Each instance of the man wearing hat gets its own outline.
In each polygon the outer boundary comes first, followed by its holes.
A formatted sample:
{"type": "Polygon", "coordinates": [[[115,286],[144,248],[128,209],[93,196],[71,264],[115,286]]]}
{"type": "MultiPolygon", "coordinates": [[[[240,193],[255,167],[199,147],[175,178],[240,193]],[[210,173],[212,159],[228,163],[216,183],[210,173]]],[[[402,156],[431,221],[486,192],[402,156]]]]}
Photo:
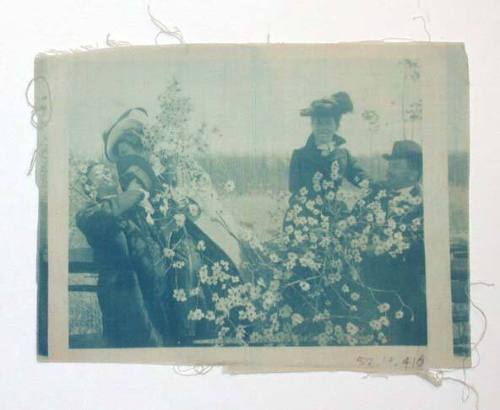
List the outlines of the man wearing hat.
{"type": "MultiPolygon", "coordinates": [[[[392,296],[386,300],[396,310],[400,303],[396,295],[400,296],[404,303],[409,306],[411,310],[403,309],[404,320],[397,320],[393,313],[390,317],[391,325],[389,329],[392,344],[407,345],[425,345],[427,341],[427,326],[425,276],[425,253],[423,235],[423,207],[421,182],[422,174],[422,150],[418,143],[408,140],[394,142],[391,154],[384,154],[383,158],[387,160],[388,166],[386,177],[386,196],[380,201],[388,219],[392,218],[397,221],[396,234],[400,230],[404,234],[410,230],[414,232],[410,247],[400,254],[390,256],[386,253],[368,258],[364,262],[363,274],[365,283],[369,286],[380,290],[394,291],[392,296]],[[408,209],[403,213],[400,209],[408,209]]],[[[366,202],[374,199],[381,191],[377,191],[366,202]]]]}
{"type": "Polygon", "coordinates": [[[88,166],[86,173],[86,181],[83,191],[87,187],[95,191],[95,201],[90,202],[76,213],[76,224],[93,250],[94,261],[98,267],[97,297],[101,313],[103,337],[107,347],[134,347],[157,346],[174,343],[171,327],[167,316],[161,314],[161,294],[154,302],[151,295],[154,288],[159,286],[145,285],[144,280],[140,280],[144,270],[141,266],[131,264],[131,254],[134,250],[130,240],[131,221],[123,216],[139,204],[143,194],[139,191],[120,192],[115,178],[104,178],[98,168],[106,169],[104,164],[95,163],[88,166]]]}
{"type": "Polygon", "coordinates": [[[420,183],[422,175],[422,151],[419,144],[410,140],[402,140],[394,143],[391,154],[384,154],[382,157],[388,161],[387,180],[388,187],[399,192],[406,192],[421,196],[421,187],[420,183]]]}
{"type": "Polygon", "coordinates": [[[346,143],[345,139],[337,134],[342,116],[353,111],[353,104],[348,94],[344,92],[338,92],[330,97],[313,101],[308,108],[301,110],[300,115],[310,117],[312,132],[308,138],[305,146],[293,152],[290,165],[289,188],[292,194],[297,194],[304,186],[308,191],[309,195],[315,196],[313,178],[318,172],[325,178],[330,178],[333,161],[337,161],[339,168],[339,174],[341,178],[345,177],[350,182],[357,185],[366,178],[365,172],[360,168],[348,150],[342,146],[346,143]]]}

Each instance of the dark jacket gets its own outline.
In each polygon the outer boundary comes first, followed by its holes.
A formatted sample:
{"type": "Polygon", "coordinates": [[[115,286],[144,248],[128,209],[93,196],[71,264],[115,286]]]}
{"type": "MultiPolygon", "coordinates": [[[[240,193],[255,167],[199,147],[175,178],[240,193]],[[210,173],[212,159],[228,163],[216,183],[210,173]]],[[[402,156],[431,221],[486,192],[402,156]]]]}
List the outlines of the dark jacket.
{"type": "Polygon", "coordinates": [[[166,290],[165,285],[166,281],[154,269],[155,264],[147,262],[149,253],[154,250],[153,241],[150,234],[140,229],[134,222],[121,220],[113,215],[114,197],[95,204],[91,204],[77,213],[76,220],[77,226],[84,234],[94,253],[95,262],[99,267],[97,296],[102,315],[103,335],[110,347],[135,347],[158,346],[173,343],[172,333],[164,302],[166,290]]]}
{"type": "MultiPolygon", "coordinates": [[[[412,309],[414,316],[414,321],[409,320],[410,312],[405,309],[405,320],[398,321],[391,318],[391,344],[406,345],[425,345],[427,341],[427,315],[426,306],[425,251],[422,231],[422,236],[412,242],[411,247],[402,254],[395,257],[384,254],[380,256],[372,256],[364,260],[362,270],[362,277],[365,284],[374,289],[394,292],[390,294],[383,292],[377,293],[377,297],[383,302],[387,302],[394,307],[400,305],[399,297],[412,309]]],[[[398,221],[409,226],[413,218],[423,218],[423,207],[421,204],[398,221]]],[[[384,211],[388,211],[388,201],[398,194],[389,191],[387,197],[382,202],[384,211]]],[[[422,196],[421,188],[417,184],[410,193],[414,196],[422,196]]],[[[365,201],[369,202],[370,198],[365,201]]]]}
{"type": "Polygon", "coordinates": [[[312,179],[316,172],[320,172],[326,177],[330,177],[332,163],[338,160],[339,168],[339,173],[341,177],[345,177],[348,181],[356,185],[366,178],[366,174],[358,164],[347,149],[341,147],[347,141],[338,135],[334,135],[335,149],[327,155],[322,155],[322,153],[316,146],[313,135],[310,135],[305,146],[299,149],[294,150],[291,160],[289,178],[289,189],[292,194],[296,194],[302,187],[306,187],[312,193],[312,179]]]}

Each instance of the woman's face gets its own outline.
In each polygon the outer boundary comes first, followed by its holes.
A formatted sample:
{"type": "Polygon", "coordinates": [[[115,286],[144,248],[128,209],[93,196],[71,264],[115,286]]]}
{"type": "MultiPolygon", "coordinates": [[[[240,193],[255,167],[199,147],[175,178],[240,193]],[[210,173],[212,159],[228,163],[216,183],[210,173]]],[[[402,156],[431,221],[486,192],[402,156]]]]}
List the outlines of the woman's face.
{"type": "Polygon", "coordinates": [[[117,153],[119,157],[123,157],[129,155],[139,155],[140,153],[135,149],[133,145],[126,141],[122,141],[117,143],[117,153]]]}
{"type": "Polygon", "coordinates": [[[315,141],[317,145],[328,143],[332,140],[333,136],[337,130],[338,126],[333,116],[311,116],[311,122],[312,132],[315,138],[315,141]]]}

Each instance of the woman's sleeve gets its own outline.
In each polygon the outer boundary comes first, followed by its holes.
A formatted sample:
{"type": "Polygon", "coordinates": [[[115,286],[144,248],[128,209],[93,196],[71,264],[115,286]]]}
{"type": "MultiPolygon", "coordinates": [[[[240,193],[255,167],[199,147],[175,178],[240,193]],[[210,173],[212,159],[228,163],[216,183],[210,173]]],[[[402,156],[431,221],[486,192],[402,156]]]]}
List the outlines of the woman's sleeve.
{"type": "Polygon", "coordinates": [[[364,180],[367,179],[367,175],[363,168],[359,164],[357,160],[351,155],[349,151],[347,151],[348,155],[348,161],[347,168],[345,176],[348,181],[357,186],[364,180]]]}
{"type": "Polygon", "coordinates": [[[295,150],[292,155],[290,163],[289,172],[289,189],[292,194],[294,194],[298,192],[302,186],[300,165],[298,156],[298,152],[295,150]]]}
{"type": "Polygon", "coordinates": [[[124,191],[127,191],[132,183],[138,184],[145,190],[149,191],[152,187],[152,182],[147,172],[145,172],[137,166],[133,165],[124,172],[120,177],[121,184],[124,191]]]}

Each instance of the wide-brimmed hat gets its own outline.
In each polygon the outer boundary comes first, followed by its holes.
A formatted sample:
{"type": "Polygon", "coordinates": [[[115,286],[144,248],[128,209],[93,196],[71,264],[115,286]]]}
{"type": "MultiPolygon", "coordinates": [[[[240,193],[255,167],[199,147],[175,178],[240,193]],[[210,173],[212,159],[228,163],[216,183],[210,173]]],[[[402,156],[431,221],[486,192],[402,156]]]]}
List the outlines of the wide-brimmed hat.
{"type": "Polygon", "coordinates": [[[300,113],[303,116],[333,116],[339,119],[344,114],[352,112],[354,108],[350,97],[348,93],[341,91],[331,95],[329,98],[324,98],[313,101],[308,108],[302,109],[300,113]]]}
{"type": "Polygon", "coordinates": [[[410,140],[402,140],[400,141],[396,141],[393,146],[392,153],[390,154],[382,154],[383,158],[387,160],[400,159],[413,159],[422,160],[422,149],[420,145],[414,141],[410,140]]]}
{"type": "Polygon", "coordinates": [[[126,135],[135,135],[138,137],[142,136],[144,131],[144,125],[148,118],[147,112],[144,108],[136,107],[128,110],[117,119],[110,128],[103,133],[104,147],[106,156],[110,162],[116,162],[118,158],[114,148],[121,138],[126,135]]]}
{"type": "Polygon", "coordinates": [[[338,110],[335,102],[330,99],[325,98],[321,99],[315,100],[310,104],[310,106],[301,110],[300,113],[301,116],[332,116],[336,114],[338,110]]]}

